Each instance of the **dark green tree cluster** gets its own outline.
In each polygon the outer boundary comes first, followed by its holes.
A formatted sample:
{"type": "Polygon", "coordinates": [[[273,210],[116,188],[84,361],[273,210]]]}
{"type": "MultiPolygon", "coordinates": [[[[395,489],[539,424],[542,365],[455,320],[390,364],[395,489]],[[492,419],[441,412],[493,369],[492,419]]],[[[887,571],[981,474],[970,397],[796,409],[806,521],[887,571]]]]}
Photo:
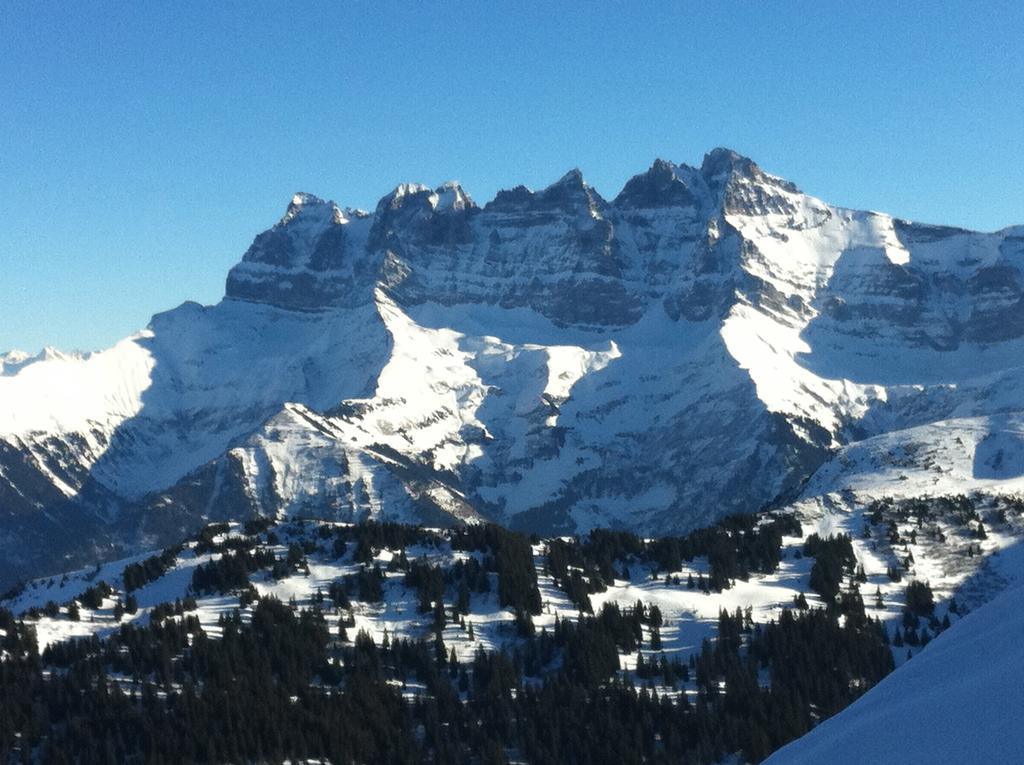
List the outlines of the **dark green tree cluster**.
{"type": "Polygon", "coordinates": [[[479,551],[485,553],[483,567],[498,574],[498,599],[501,606],[508,607],[525,616],[540,614],[542,605],[531,540],[523,535],[493,524],[479,524],[452,530],[451,535],[452,549],[466,551],[479,551]]]}
{"type": "MultiPolygon", "coordinates": [[[[593,612],[589,594],[606,591],[607,587],[598,562],[586,556],[581,546],[577,542],[560,539],[552,539],[547,542],[547,550],[546,561],[548,570],[558,586],[567,594],[570,600],[581,613],[589,614],[593,612]]],[[[607,567],[611,568],[610,562],[607,567]]]]}
{"type": "Polygon", "coordinates": [[[193,573],[191,585],[193,591],[198,594],[211,592],[224,593],[247,589],[249,585],[249,576],[257,571],[274,566],[277,561],[272,551],[265,548],[260,548],[250,552],[242,551],[227,553],[218,559],[196,567],[193,573]]]}
{"type": "MultiPolygon", "coordinates": [[[[124,625],[107,639],[92,638],[55,644],[40,659],[30,628],[0,611],[0,762],[34,759],[40,762],[253,762],[325,758],[335,762],[444,763],[507,762],[513,758],[534,763],[713,763],[736,751],[755,762],[810,727],[816,716],[837,712],[892,669],[892,658],[879,625],[863,618],[838,619],[838,609],[785,612],[777,623],[753,624],[749,613],[720,614],[718,640],[706,642],[695,661],[695,700],[634,687],[619,671],[619,654],[641,649],[643,629],[661,627],[661,613],[642,604],[626,609],[607,605],[596,615],[556,621],[556,627],[520,641],[509,652],[478,652],[466,665],[432,641],[390,640],[378,646],[363,632],[348,644],[334,637],[318,607],[301,611],[272,599],[257,600],[247,622],[237,614],[221,617],[221,638],[211,639],[187,612],[143,626],[124,625]],[[414,682],[421,691],[404,700],[399,686],[414,682]]],[[[638,657],[637,676],[671,688],[690,681],[690,667],[650,652],[638,657]]]]}
{"type": "Polygon", "coordinates": [[[150,613],[150,622],[154,624],[173,616],[182,616],[187,612],[196,610],[198,606],[197,602],[193,596],[188,596],[184,598],[179,598],[172,602],[168,602],[160,603],[153,607],[150,613]]]}
{"type": "Polygon", "coordinates": [[[424,613],[431,611],[436,603],[443,603],[445,588],[445,579],[443,569],[438,565],[432,565],[424,559],[417,559],[411,563],[404,581],[406,586],[417,591],[419,612],[424,613]]]}
{"type": "Polygon", "coordinates": [[[377,554],[383,550],[399,551],[413,545],[438,546],[444,538],[434,532],[409,525],[387,522],[368,521],[354,526],[338,528],[337,533],[340,539],[356,543],[352,559],[358,563],[372,563],[377,554]]]}
{"type": "Polygon", "coordinates": [[[819,594],[826,603],[834,602],[840,591],[845,575],[855,575],[856,559],[851,538],[845,534],[823,537],[815,533],[805,539],[804,554],[815,558],[810,575],[810,587],[819,594]]]}
{"type": "Polygon", "coordinates": [[[90,609],[95,610],[101,608],[105,598],[110,597],[114,591],[110,584],[102,580],[84,591],[77,599],[82,605],[90,609]]]}
{"type": "Polygon", "coordinates": [[[909,583],[906,590],[906,608],[919,617],[931,617],[935,609],[934,597],[930,585],[926,582],[916,580],[909,583]]]}
{"type": "Polygon", "coordinates": [[[548,570],[580,611],[590,613],[589,594],[604,591],[616,577],[627,572],[629,564],[643,564],[657,571],[673,572],[681,569],[684,561],[691,562],[698,557],[707,557],[708,577],[701,576],[702,588],[717,592],[730,587],[734,580],[747,580],[751,573],[771,573],[779,566],[783,535],[800,536],[800,522],[791,514],[764,515],[738,514],[726,518],[712,526],[694,531],[685,536],[674,536],[643,540],[630,532],[596,529],[582,539],[548,541],[548,570]]]}
{"type": "Polygon", "coordinates": [[[471,598],[473,594],[485,594],[491,591],[490,574],[474,556],[465,560],[459,560],[446,571],[446,578],[450,585],[455,588],[457,593],[454,606],[455,613],[466,615],[471,614],[471,598]]]}
{"type": "Polygon", "coordinates": [[[216,537],[226,534],[230,531],[230,524],[222,522],[207,524],[195,537],[196,545],[195,550],[197,554],[204,554],[217,551],[221,548],[215,541],[216,537]]]}
{"type": "Polygon", "coordinates": [[[379,564],[371,566],[363,565],[355,577],[357,596],[360,601],[371,603],[380,603],[384,598],[383,585],[386,577],[379,564]]]}
{"type": "Polygon", "coordinates": [[[162,577],[175,562],[181,547],[176,547],[164,551],[160,554],[147,558],[140,562],[127,565],[123,571],[123,579],[125,592],[131,592],[144,586],[162,577]]]}

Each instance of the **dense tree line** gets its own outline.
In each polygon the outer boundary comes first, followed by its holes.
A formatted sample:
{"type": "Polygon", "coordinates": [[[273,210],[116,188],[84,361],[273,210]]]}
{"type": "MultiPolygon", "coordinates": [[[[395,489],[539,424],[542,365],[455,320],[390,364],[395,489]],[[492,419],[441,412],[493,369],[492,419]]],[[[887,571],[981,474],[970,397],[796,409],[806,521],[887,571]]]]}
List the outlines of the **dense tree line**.
{"type": "Polygon", "coordinates": [[[500,606],[511,608],[526,619],[541,612],[542,603],[539,589],[531,539],[521,534],[494,524],[479,524],[456,529],[451,532],[451,546],[455,550],[484,552],[483,568],[498,575],[498,598],[500,606]]]}
{"type": "MultiPolygon", "coordinates": [[[[340,641],[317,608],[298,610],[272,599],[258,599],[247,623],[237,614],[221,617],[221,638],[212,640],[182,604],[178,617],[124,625],[107,639],[88,638],[52,645],[40,658],[31,629],[0,611],[0,762],[24,758],[30,749],[43,762],[191,762],[281,761],[287,758],[328,758],[335,762],[427,763],[507,762],[511,758],[533,763],[710,763],[738,750],[754,762],[809,729],[818,715],[835,713],[891,670],[892,660],[881,626],[863,617],[863,608],[840,620],[836,610],[785,611],[777,622],[754,624],[747,612],[720,615],[718,640],[706,642],[691,666],[666,658],[647,639],[647,653],[638,655],[637,677],[658,683],[659,691],[635,687],[619,670],[619,653],[642,652],[646,637],[661,625],[660,612],[641,603],[628,609],[607,603],[597,615],[572,618],[519,641],[507,652],[483,652],[464,665],[428,640],[390,640],[378,646],[363,632],[351,643],[340,641]],[[423,690],[406,700],[400,686],[415,681],[423,690]],[[695,671],[695,696],[678,692],[695,671]]],[[[417,568],[425,588],[438,593],[438,575],[426,563],[417,568]]]]}
{"type": "Polygon", "coordinates": [[[273,552],[265,548],[250,551],[241,551],[223,554],[219,559],[194,567],[191,586],[196,594],[211,592],[226,593],[250,588],[249,576],[256,571],[272,567],[279,562],[273,552]]]}
{"type": "MultiPolygon", "coordinates": [[[[717,635],[691,657],[667,656],[661,649],[662,614],[655,606],[608,603],[592,614],[589,595],[638,566],[676,573],[685,561],[706,556],[709,572],[701,587],[729,587],[734,579],[777,568],[783,535],[799,534],[799,523],[790,516],[737,516],[688,536],[646,540],[618,531],[595,531],[583,538],[547,542],[544,564],[580,610],[577,618],[556,618],[553,628],[535,630],[531,617],[542,610],[533,550],[538,541],[493,525],[437,532],[396,524],[247,524],[244,536],[225,536],[225,526],[207,527],[198,543],[221,557],[194,569],[191,592],[240,592],[244,612],[221,617],[222,638],[210,638],[199,625],[192,596],[152,610],[148,626],[124,624],[107,638],[74,640],[53,645],[39,656],[31,628],[0,610],[0,762],[256,762],[319,758],[337,762],[428,763],[713,763],[737,752],[753,763],[848,704],[893,669],[888,637],[879,623],[865,617],[850,537],[809,537],[803,553],[815,558],[811,581],[828,606],[811,610],[805,600],[770,623],[754,623],[750,610],[720,613],[717,635]],[[355,635],[351,601],[380,602],[385,595],[386,570],[416,592],[420,612],[433,614],[433,631],[422,640],[387,638],[377,645],[365,632],[355,635]],[[514,610],[519,638],[497,651],[480,651],[463,663],[442,641],[445,619],[472,614],[471,598],[491,590],[494,581],[500,605],[514,610]],[[305,572],[307,553],[342,556],[349,550],[359,569],[317,592],[308,610],[258,597],[248,580],[257,570],[288,576],[305,572]],[[462,554],[440,567],[432,550],[449,546],[462,554]],[[321,606],[347,611],[329,630],[321,606]],[[636,655],[635,671],[621,671],[622,654],[636,655]],[[276,554],[258,543],[280,545],[276,554]]],[[[897,645],[927,641],[918,619],[935,621],[934,598],[926,583],[910,583],[903,631],[896,632],[897,645]]],[[[124,577],[139,586],[158,577],[159,555],[124,577]]],[[[93,608],[114,591],[99,581],[78,599],[93,608]]]]}
{"type": "Polygon", "coordinates": [[[582,539],[547,541],[547,568],[557,583],[581,612],[591,613],[589,594],[605,591],[615,578],[629,578],[629,564],[641,564],[662,572],[675,572],[698,557],[706,557],[708,564],[708,577],[699,576],[702,589],[719,592],[730,587],[736,579],[747,580],[751,573],[772,573],[779,566],[783,535],[798,536],[802,533],[799,521],[791,514],[772,515],[738,514],[729,517],[710,527],[697,530],[685,536],[672,536],[646,540],[630,532],[596,529],[582,539]]]}
{"type": "Polygon", "coordinates": [[[152,556],[137,563],[127,565],[123,571],[123,584],[126,592],[131,592],[144,586],[158,579],[165,574],[170,567],[174,565],[181,548],[176,547],[167,549],[158,555],[152,556]]]}
{"type": "Polygon", "coordinates": [[[824,538],[815,533],[805,539],[804,554],[816,558],[810,573],[810,587],[828,603],[833,602],[839,594],[845,574],[855,575],[856,558],[851,538],[846,533],[824,538]]]}

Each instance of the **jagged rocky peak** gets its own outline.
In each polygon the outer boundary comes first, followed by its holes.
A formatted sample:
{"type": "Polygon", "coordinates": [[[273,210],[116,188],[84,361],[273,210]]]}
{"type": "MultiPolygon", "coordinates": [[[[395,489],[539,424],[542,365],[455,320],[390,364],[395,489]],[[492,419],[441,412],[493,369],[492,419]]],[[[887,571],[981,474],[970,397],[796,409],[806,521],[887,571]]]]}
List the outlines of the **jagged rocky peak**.
{"type": "Polygon", "coordinates": [[[574,168],[565,174],[557,181],[535,195],[535,200],[544,207],[567,211],[575,211],[583,209],[596,213],[605,207],[606,203],[593,187],[586,183],[582,173],[578,168],[574,168]]]}
{"type": "Polygon", "coordinates": [[[750,159],[729,148],[717,148],[706,154],[699,169],[657,158],[648,171],[630,179],[614,201],[616,207],[624,210],[675,207],[701,207],[708,204],[725,212],[749,214],[794,213],[794,205],[785,195],[800,193],[794,184],[765,172],[750,159]]]}
{"type": "Polygon", "coordinates": [[[323,200],[313,195],[301,192],[294,195],[284,215],[274,227],[258,235],[243,257],[242,263],[258,263],[279,268],[299,268],[307,266],[311,249],[315,249],[318,240],[333,227],[339,227],[348,222],[346,215],[335,203],[323,200]]]}
{"type": "Polygon", "coordinates": [[[419,184],[401,184],[378,203],[369,240],[370,250],[396,252],[405,251],[408,245],[440,246],[467,243],[471,237],[467,216],[478,211],[476,204],[456,181],[448,181],[435,189],[419,184]]]}
{"type": "Polygon", "coordinates": [[[798,211],[797,205],[791,195],[801,194],[795,184],[765,172],[753,161],[731,149],[719,147],[705,155],[700,172],[712,193],[719,199],[723,212],[731,214],[752,215],[795,215],[798,211]]]}
{"type": "Polygon", "coordinates": [[[408,225],[416,218],[428,218],[436,214],[464,213],[478,209],[476,204],[457,181],[449,181],[433,189],[421,184],[405,183],[399,185],[391,192],[383,197],[377,205],[375,230],[380,231],[392,229],[397,225],[408,225]]]}
{"type": "Polygon", "coordinates": [[[582,210],[599,215],[608,204],[595,189],[586,182],[582,173],[578,168],[574,168],[542,190],[535,192],[522,185],[518,185],[508,190],[500,190],[493,200],[483,207],[486,212],[513,213],[537,213],[578,212],[582,210]]]}
{"type": "Polygon", "coordinates": [[[560,178],[545,189],[545,192],[555,189],[563,188],[566,189],[573,189],[583,191],[588,188],[582,172],[579,168],[573,168],[567,172],[560,178]]]}
{"type": "Polygon", "coordinates": [[[678,166],[672,162],[657,158],[649,170],[630,179],[612,203],[620,209],[646,209],[668,207],[690,207],[699,205],[700,190],[693,188],[696,184],[695,171],[687,166],[678,166]]]}
{"type": "Polygon", "coordinates": [[[705,154],[701,167],[701,172],[709,182],[719,178],[724,179],[737,173],[747,177],[754,177],[761,171],[756,164],[750,158],[746,157],[731,149],[723,147],[718,147],[705,154]]]}
{"type": "Polygon", "coordinates": [[[399,209],[403,207],[425,201],[433,208],[455,208],[459,209],[470,208],[477,206],[456,180],[450,180],[433,189],[426,185],[418,183],[403,183],[399,184],[379,201],[377,209],[399,209]]]}
{"type": "MultiPolygon", "coordinates": [[[[719,314],[732,303],[737,283],[770,251],[783,262],[790,262],[789,250],[758,245],[754,228],[740,255],[739,239],[719,246],[720,233],[743,228],[743,218],[753,218],[777,231],[807,231],[825,224],[833,214],[826,204],[801,194],[792,183],[765,172],[749,158],[725,147],[710,151],[696,167],[658,159],[644,172],[631,179],[611,204],[605,201],[576,168],[537,192],[520,185],[499,193],[481,211],[459,183],[452,181],[436,187],[411,183],[400,184],[380,200],[374,214],[356,213],[307,193],[295,194],[282,221],[259,236],[229,276],[226,296],[303,310],[371,303],[375,286],[385,285],[403,303],[488,303],[530,308],[558,323],[585,327],[627,325],[637,320],[654,301],[665,299],[673,306],[668,315],[695,319],[719,314]]],[[[918,231],[918,240],[946,240],[950,231],[918,231]]],[[[1020,250],[1020,240],[1006,240],[1004,250],[1011,254],[1020,250]]],[[[852,262],[846,259],[836,278],[839,285],[852,262]]]]}
{"type": "Polygon", "coordinates": [[[529,188],[521,184],[509,189],[503,189],[498,191],[494,199],[484,205],[484,210],[488,212],[511,212],[526,209],[531,203],[535,195],[529,188]]]}
{"type": "Polygon", "coordinates": [[[228,298],[269,304],[284,308],[306,310],[366,302],[365,296],[355,289],[356,262],[365,250],[365,241],[370,215],[362,210],[346,208],[308,193],[300,192],[293,196],[284,215],[277,224],[257,236],[239,263],[228,274],[225,293],[228,298]]]}
{"type": "Polygon", "coordinates": [[[453,180],[445,183],[436,188],[433,193],[435,198],[433,202],[434,208],[437,212],[457,212],[465,210],[477,209],[476,203],[464,190],[458,182],[453,180]]]}
{"type": "Polygon", "coordinates": [[[306,220],[316,219],[320,221],[341,224],[347,221],[348,215],[332,201],[326,201],[312,194],[304,192],[297,192],[292,198],[284,215],[279,222],[278,226],[285,226],[299,219],[306,220]]]}
{"type": "Polygon", "coordinates": [[[429,205],[429,197],[432,193],[428,186],[416,183],[401,183],[379,201],[377,207],[378,213],[388,210],[397,210],[414,205],[425,204],[429,205]]]}
{"type": "MultiPolygon", "coordinates": [[[[987,418],[1021,409],[1010,393],[1023,388],[1018,358],[1024,332],[1024,228],[984,234],[894,222],[889,216],[828,207],[731,150],[718,149],[694,167],[659,160],[626,185],[613,204],[605,203],[576,170],[536,193],[522,186],[501,193],[480,211],[458,183],[399,186],[368,215],[307,194],[294,195],[283,218],[258,237],[228,277],[225,303],[205,309],[190,303],[154,318],[148,332],[78,365],[48,359],[29,375],[11,374],[24,356],[0,357],[0,479],[0,507],[38,520],[0,535],[0,579],[63,554],[51,545],[36,558],[18,557],[31,540],[60,531],[64,512],[96,518],[90,542],[105,538],[109,517],[177,503],[194,520],[210,511],[275,513],[318,505],[358,518],[373,504],[385,518],[415,512],[425,487],[443,487],[457,518],[468,501],[483,516],[531,530],[583,531],[595,525],[681,532],[712,513],[756,509],[800,485],[835,446],[858,433],[893,434],[952,416],[987,418]],[[286,404],[304,405],[302,413],[264,427],[286,404]],[[159,499],[132,508],[145,491],[160,491],[159,499]]],[[[969,457],[961,475],[977,477],[969,457]]]]}
{"type": "Polygon", "coordinates": [[[719,147],[706,154],[702,163],[700,172],[710,186],[724,185],[730,182],[743,181],[764,184],[781,188],[790,193],[799,193],[798,187],[792,182],[766,172],[751,159],[731,149],[719,147]]]}

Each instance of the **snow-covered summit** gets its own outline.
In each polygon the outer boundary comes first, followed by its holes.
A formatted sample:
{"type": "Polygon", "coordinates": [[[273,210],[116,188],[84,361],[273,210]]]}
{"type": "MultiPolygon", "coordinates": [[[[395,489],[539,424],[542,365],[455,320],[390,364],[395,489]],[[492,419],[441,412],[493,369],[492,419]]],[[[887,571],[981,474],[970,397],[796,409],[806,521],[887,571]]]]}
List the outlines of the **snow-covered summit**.
{"type": "Polygon", "coordinates": [[[33,357],[27,352],[16,349],[0,353],[0,375],[12,374],[33,357]]]}
{"type": "Polygon", "coordinates": [[[458,181],[453,180],[444,183],[433,191],[436,198],[432,203],[436,211],[459,211],[476,208],[475,202],[464,190],[458,181]]]}
{"type": "Polygon", "coordinates": [[[92,352],[72,351],[63,351],[51,346],[46,346],[35,355],[21,350],[12,350],[0,354],[0,376],[9,376],[17,373],[26,366],[43,361],[76,360],[88,359],[92,352]]]}

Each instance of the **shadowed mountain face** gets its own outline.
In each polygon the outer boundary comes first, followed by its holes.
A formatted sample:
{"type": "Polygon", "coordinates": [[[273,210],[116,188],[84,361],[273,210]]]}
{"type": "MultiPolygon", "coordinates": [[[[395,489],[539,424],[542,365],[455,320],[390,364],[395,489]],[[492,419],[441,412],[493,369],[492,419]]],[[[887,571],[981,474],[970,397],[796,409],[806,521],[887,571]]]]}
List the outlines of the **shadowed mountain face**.
{"type": "MultiPolygon", "coordinates": [[[[225,300],[211,308],[189,303],[155,317],[146,331],[90,356],[0,356],[0,581],[51,570],[116,549],[159,545],[208,519],[267,514],[389,518],[441,524],[487,519],[548,534],[615,525],[646,533],[682,531],[736,510],[751,510],[793,494],[836,449],[852,441],[957,417],[978,417],[1015,411],[1024,324],[1024,228],[986,234],[914,224],[826,205],[728,149],[709,153],[699,168],[659,160],[608,202],[574,170],[541,192],[516,186],[480,208],[458,184],[399,186],[369,214],[298,193],[277,225],[260,235],[228,275],[225,300]]],[[[978,463],[994,475],[1004,469],[992,441],[978,463]]]]}

